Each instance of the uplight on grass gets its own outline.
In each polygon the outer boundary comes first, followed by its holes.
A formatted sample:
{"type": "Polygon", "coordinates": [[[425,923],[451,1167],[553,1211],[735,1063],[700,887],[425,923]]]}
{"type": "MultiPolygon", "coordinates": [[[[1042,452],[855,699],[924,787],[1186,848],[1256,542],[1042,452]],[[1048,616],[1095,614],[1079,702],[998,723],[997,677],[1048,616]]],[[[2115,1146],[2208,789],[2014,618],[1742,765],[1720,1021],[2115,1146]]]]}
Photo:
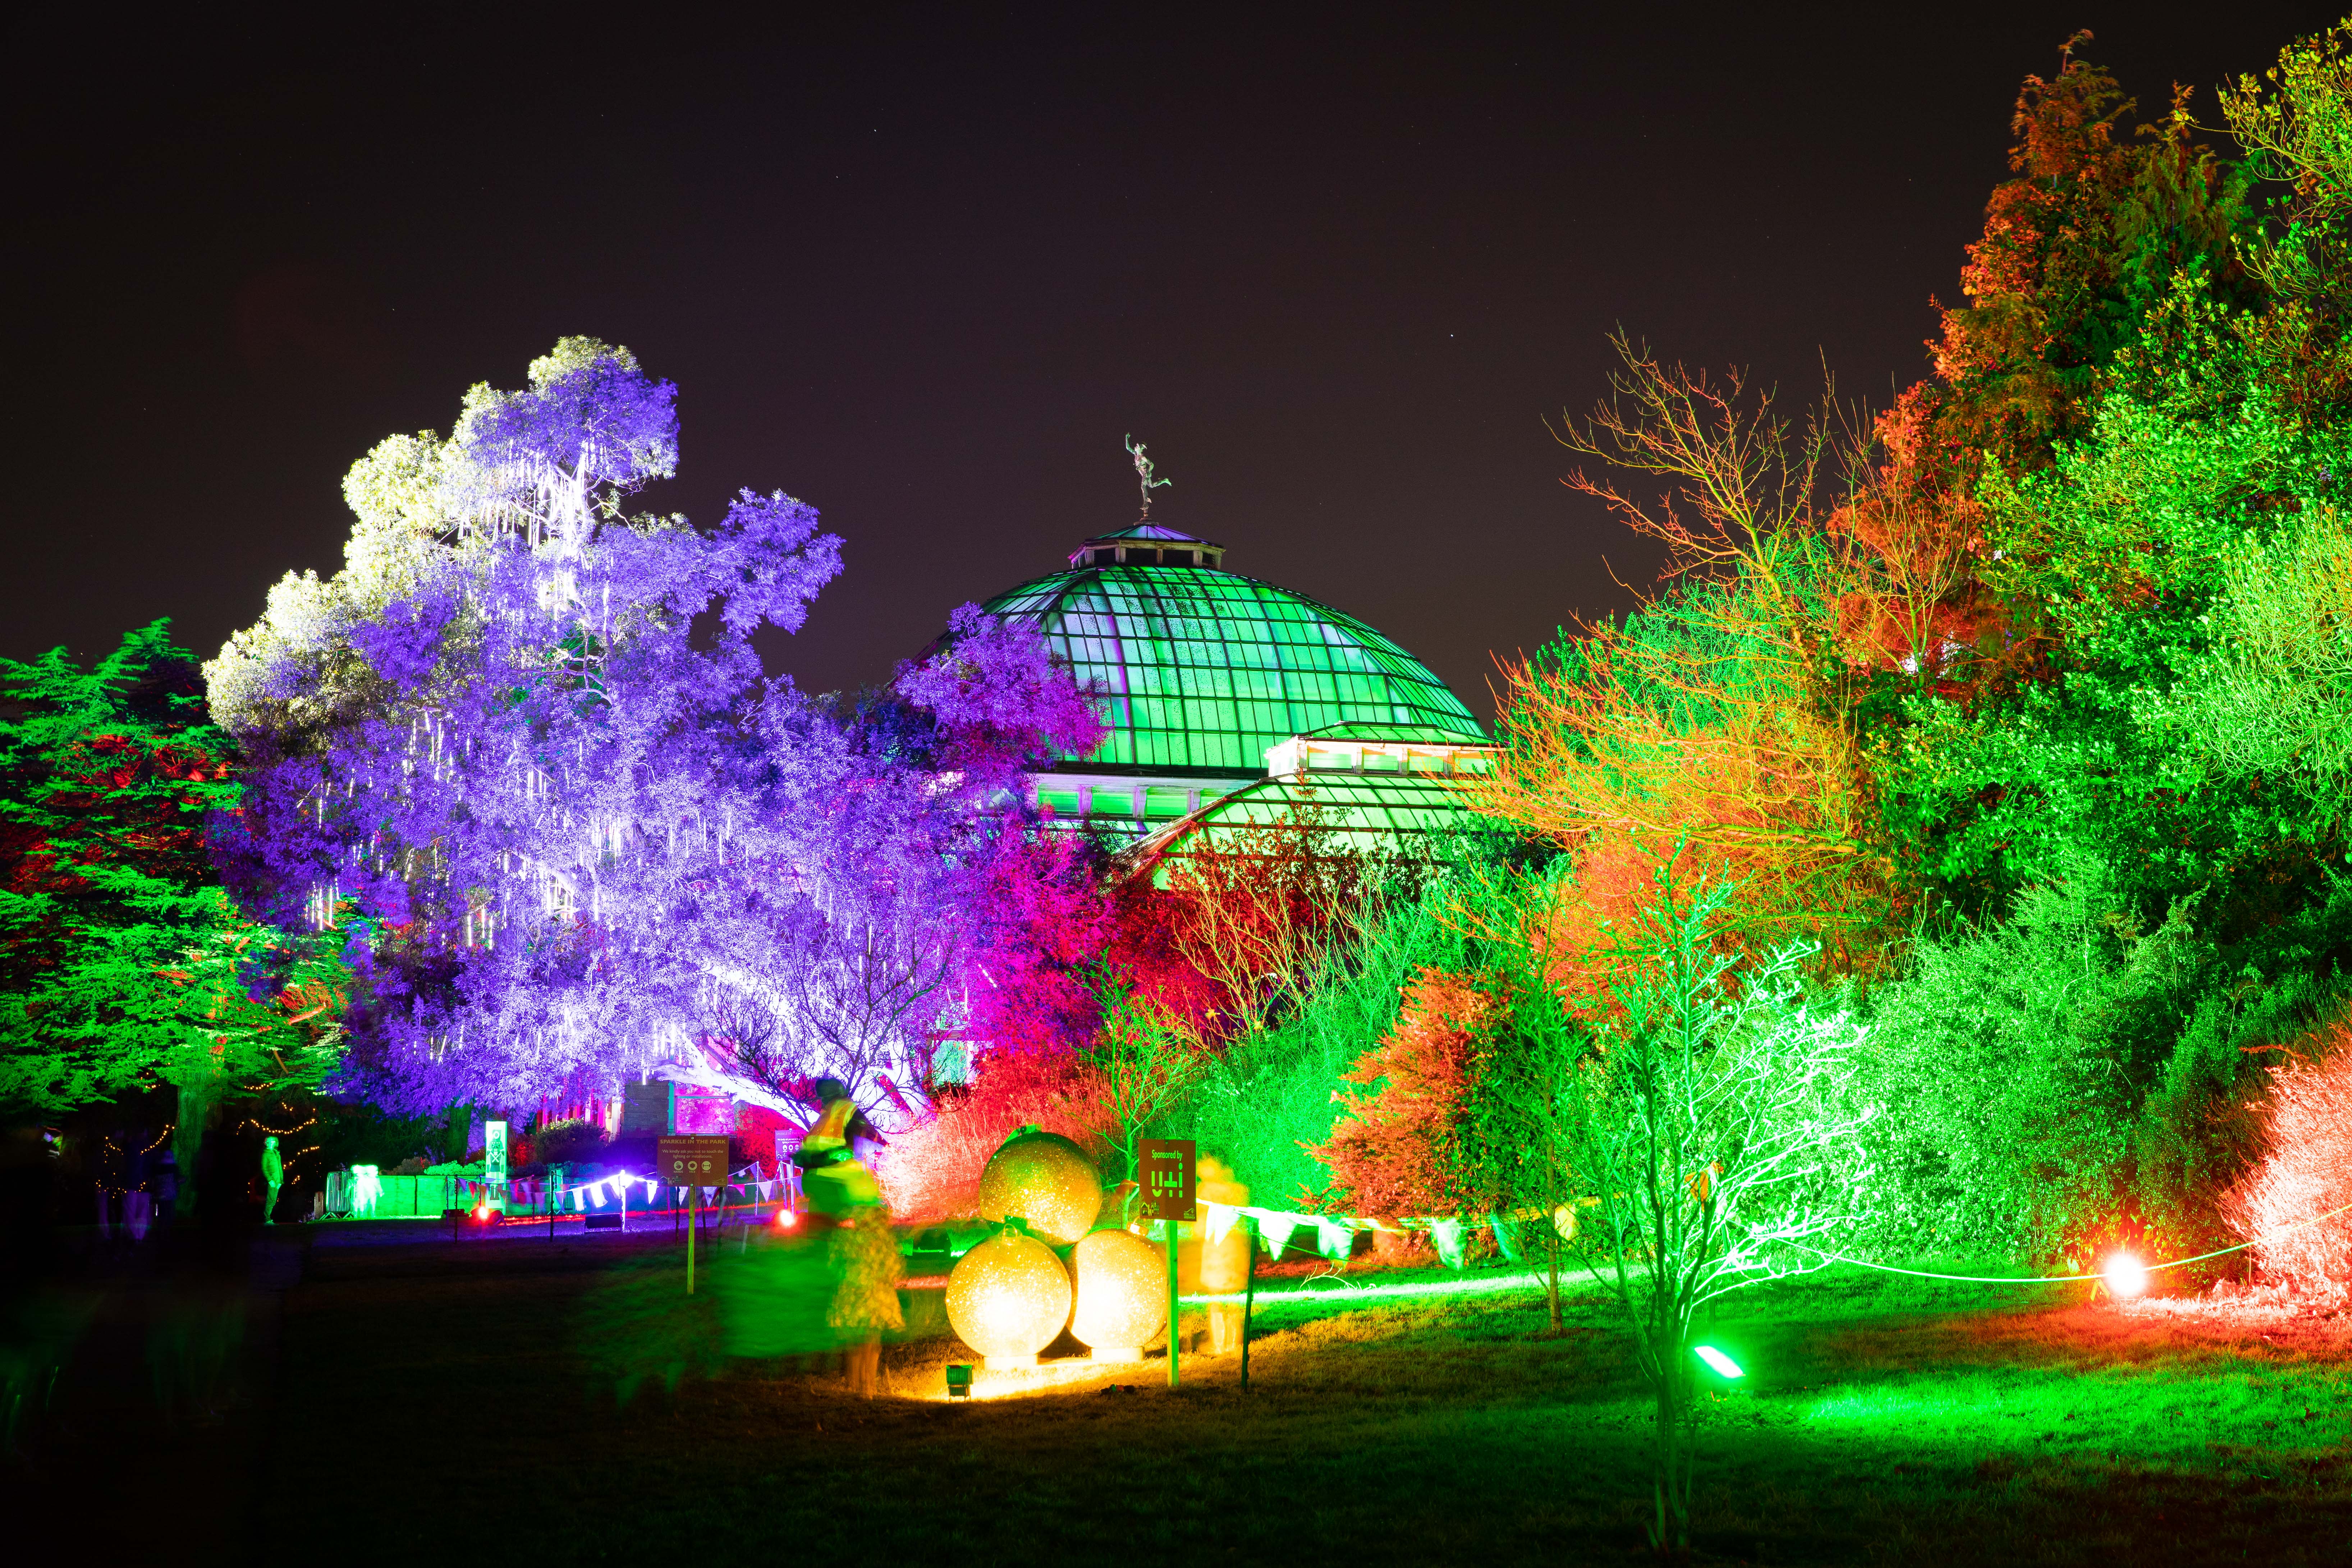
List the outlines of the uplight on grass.
{"type": "Polygon", "coordinates": [[[1732,1358],[1717,1348],[1706,1345],[1694,1346],[1694,1353],[1715,1373],[1729,1381],[1744,1378],[1744,1371],[1732,1358]]]}
{"type": "Polygon", "coordinates": [[[2124,1299],[2137,1297],[2145,1291],[2148,1283],[2148,1270],[2135,1255],[2126,1252],[2114,1255],[2104,1267],[2103,1275],[2106,1287],[2116,1298],[2124,1299]]]}

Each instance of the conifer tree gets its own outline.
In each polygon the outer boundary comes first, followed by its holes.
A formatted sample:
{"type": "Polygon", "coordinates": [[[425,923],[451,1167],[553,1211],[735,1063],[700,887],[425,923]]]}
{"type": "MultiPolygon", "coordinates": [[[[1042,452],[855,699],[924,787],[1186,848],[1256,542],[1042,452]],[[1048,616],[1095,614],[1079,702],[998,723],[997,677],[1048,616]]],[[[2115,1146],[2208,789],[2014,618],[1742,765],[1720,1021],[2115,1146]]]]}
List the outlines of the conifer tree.
{"type": "Polygon", "coordinates": [[[237,807],[230,745],[208,721],[196,665],[161,620],[127,635],[118,648],[87,669],[59,647],[31,662],[0,661],[7,708],[0,715],[0,1100],[12,1112],[55,1113],[166,1081],[179,1088],[182,1169],[191,1172],[207,1107],[226,1092],[316,1085],[333,1063],[339,1040],[342,970],[332,942],[290,937],[239,913],[215,885],[206,847],[208,817],[237,807]]]}

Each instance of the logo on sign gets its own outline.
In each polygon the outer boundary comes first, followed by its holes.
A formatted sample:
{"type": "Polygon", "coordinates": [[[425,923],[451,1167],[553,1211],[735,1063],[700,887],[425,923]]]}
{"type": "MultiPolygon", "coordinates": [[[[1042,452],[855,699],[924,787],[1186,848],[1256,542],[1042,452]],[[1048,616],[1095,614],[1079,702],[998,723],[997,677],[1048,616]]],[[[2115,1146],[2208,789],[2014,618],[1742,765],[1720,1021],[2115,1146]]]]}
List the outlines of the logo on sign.
{"type": "Polygon", "coordinates": [[[1192,1140],[1146,1139],[1137,1145],[1141,1217],[1184,1222],[1196,1220],[1195,1190],[1196,1142],[1192,1140]]]}

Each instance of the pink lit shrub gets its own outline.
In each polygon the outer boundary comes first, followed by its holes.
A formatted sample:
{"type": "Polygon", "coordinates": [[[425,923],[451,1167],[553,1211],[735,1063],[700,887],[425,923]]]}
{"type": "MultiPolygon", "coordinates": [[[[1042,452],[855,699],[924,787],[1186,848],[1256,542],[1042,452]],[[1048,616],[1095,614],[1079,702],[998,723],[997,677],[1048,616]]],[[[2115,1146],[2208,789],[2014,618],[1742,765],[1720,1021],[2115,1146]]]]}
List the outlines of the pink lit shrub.
{"type": "Polygon", "coordinates": [[[878,1163],[877,1179],[893,1215],[904,1220],[927,1221],[969,1215],[976,1211],[980,1176],[991,1154],[1016,1130],[1029,1123],[1072,1139],[1099,1161],[1108,1145],[1102,1113],[1087,1094],[1081,1065],[1067,1054],[1013,1050],[985,1058],[971,1086],[940,1093],[932,1117],[891,1138],[878,1163]]]}
{"type": "Polygon", "coordinates": [[[2265,1273],[2304,1288],[2340,1291],[2352,1285],[2352,1213],[2308,1223],[2352,1203],[2352,1024],[2337,1021],[2306,1038],[2305,1052],[2271,1071],[2268,1093],[2257,1107],[2264,1157],[2221,1199],[2221,1216],[2235,1233],[2251,1242],[2265,1273]]]}

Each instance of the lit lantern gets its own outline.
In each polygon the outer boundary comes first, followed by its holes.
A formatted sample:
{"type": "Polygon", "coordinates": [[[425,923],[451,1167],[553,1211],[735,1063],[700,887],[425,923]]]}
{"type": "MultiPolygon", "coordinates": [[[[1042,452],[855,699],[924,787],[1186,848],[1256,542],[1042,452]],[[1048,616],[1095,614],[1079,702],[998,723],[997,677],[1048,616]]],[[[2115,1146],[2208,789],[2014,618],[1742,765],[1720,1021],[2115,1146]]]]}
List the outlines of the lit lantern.
{"type": "Polygon", "coordinates": [[[1102,1203],[1101,1182],[1094,1163],[1074,1142],[1059,1135],[1025,1127],[999,1148],[983,1170],[978,1194],[978,1211],[982,1217],[999,1222],[1014,1215],[1025,1219],[1033,1234],[1057,1247],[1076,1243],[1092,1229],[1102,1203]]]}
{"type": "Polygon", "coordinates": [[[1105,1230],[1087,1235],[1077,1243],[1071,1258],[1076,1303],[1070,1325],[1074,1338],[1089,1346],[1096,1361],[1133,1361],[1140,1359],[1142,1347],[1161,1332],[1167,1321],[1165,1252],[1127,1230],[1105,1230]]]}
{"type": "Polygon", "coordinates": [[[944,1298],[950,1324],[962,1341],[982,1355],[990,1370],[1034,1366],[1038,1352],[1054,1340],[1069,1319],[1073,1299],[1069,1276],[1051,1248],[1038,1239],[1008,1228],[970,1248],[951,1271],[944,1298]]]}

